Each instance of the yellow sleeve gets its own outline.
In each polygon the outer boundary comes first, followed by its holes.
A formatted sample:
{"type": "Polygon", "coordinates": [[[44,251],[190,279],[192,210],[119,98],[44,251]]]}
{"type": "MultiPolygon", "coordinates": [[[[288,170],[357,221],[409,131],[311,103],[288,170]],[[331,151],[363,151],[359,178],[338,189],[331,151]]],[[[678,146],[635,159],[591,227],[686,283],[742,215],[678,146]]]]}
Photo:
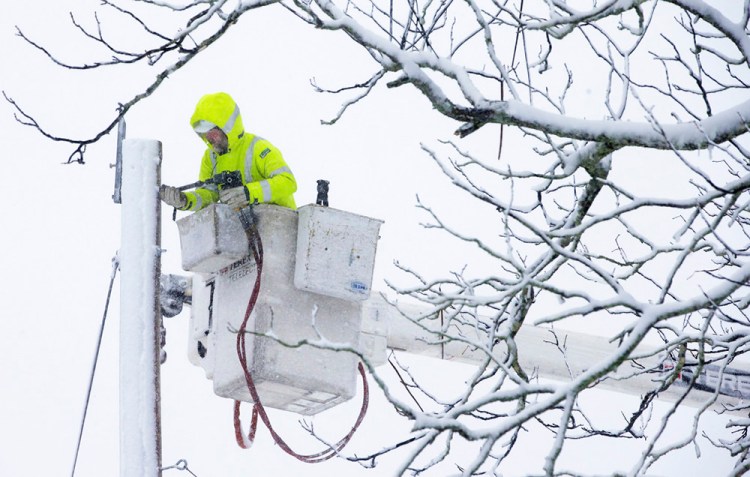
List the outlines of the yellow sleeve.
{"type": "Polygon", "coordinates": [[[256,143],[254,154],[254,161],[257,161],[259,171],[262,177],[257,181],[246,184],[249,193],[250,203],[272,203],[296,209],[296,205],[293,196],[297,189],[296,179],[279,150],[265,140],[256,143]]]}

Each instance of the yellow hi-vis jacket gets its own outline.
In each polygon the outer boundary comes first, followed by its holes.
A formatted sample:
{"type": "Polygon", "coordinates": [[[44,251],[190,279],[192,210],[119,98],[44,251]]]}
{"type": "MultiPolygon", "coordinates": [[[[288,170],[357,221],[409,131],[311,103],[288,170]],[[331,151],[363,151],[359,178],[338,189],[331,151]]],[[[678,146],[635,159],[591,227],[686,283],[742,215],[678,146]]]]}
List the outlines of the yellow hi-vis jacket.
{"type": "MultiPolygon", "coordinates": [[[[239,108],[232,98],[226,92],[204,95],[199,101],[190,122],[194,129],[201,121],[210,123],[222,129],[228,138],[229,151],[222,155],[217,155],[205,139],[208,147],[202,158],[199,174],[199,180],[204,181],[221,172],[228,171],[240,171],[243,183],[249,193],[250,203],[270,203],[296,209],[293,193],[297,190],[297,183],[292,172],[284,160],[281,152],[268,141],[256,135],[245,132],[239,108]]],[[[193,192],[186,192],[187,204],[182,210],[197,211],[219,200],[219,189],[215,185],[207,184],[193,192]]]]}

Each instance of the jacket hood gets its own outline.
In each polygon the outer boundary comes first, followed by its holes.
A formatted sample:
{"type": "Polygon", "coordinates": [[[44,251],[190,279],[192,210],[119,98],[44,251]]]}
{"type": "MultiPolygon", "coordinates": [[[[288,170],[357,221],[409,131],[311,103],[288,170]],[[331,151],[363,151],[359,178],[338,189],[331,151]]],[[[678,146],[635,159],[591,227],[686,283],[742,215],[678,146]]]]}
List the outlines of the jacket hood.
{"type": "Polygon", "coordinates": [[[244,128],[239,108],[229,94],[221,92],[204,95],[198,102],[194,112],[190,120],[191,127],[199,134],[207,131],[203,128],[217,126],[227,135],[230,148],[241,138],[244,133],[244,128]]]}

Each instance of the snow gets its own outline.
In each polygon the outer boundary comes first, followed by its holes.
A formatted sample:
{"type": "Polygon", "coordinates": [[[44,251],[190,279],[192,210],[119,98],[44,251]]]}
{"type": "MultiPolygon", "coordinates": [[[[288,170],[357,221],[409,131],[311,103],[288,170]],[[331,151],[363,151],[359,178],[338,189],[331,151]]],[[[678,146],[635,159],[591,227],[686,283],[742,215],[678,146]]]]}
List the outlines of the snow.
{"type": "Polygon", "coordinates": [[[120,460],[120,475],[124,477],[139,475],[147,477],[160,475],[160,446],[158,389],[159,383],[159,342],[158,279],[160,272],[160,251],[159,235],[161,206],[158,197],[158,189],[161,160],[161,143],[155,140],[126,139],[123,144],[122,173],[122,209],[121,246],[119,254],[121,275],[120,286],[120,383],[120,454],[127,457],[120,460]]]}
{"type": "MultiPolygon", "coordinates": [[[[311,95],[308,79],[315,74],[319,83],[339,85],[362,80],[339,63],[335,53],[341,51],[349,65],[363,65],[361,51],[349,48],[337,37],[313,31],[289,38],[289,16],[260,10],[242,21],[262,32],[263,47],[253,48],[246,64],[219,51],[171,77],[158,92],[128,115],[128,134],[162,140],[164,147],[163,182],[176,186],[195,181],[202,146],[186,124],[196,100],[206,91],[227,90],[241,103],[248,128],[260,132],[280,147],[299,180],[298,204],[314,203],[316,178],[331,179],[331,205],[383,220],[373,287],[382,287],[384,278],[400,280],[391,263],[398,259],[427,274],[472,260],[472,255],[455,252],[451,243],[417,226],[424,216],[413,207],[417,192],[425,203],[439,204],[470,220],[442,174],[425,157],[417,141],[450,136],[457,123],[436,116],[424,100],[401,88],[378,93],[353,109],[331,129],[319,126],[320,117],[338,109],[337,98],[311,95]],[[237,68],[236,74],[222,75],[227,68],[237,68]]],[[[88,148],[86,166],[61,166],[71,151],[70,145],[52,143],[13,121],[11,107],[2,102],[0,118],[6,204],[0,250],[0,268],[3,274],[0,313],[4,328],[0,407],[0,476],[65,475],[72,460],[86,385],[113,254],[124,245],[120,229],[121,208],[112,204],[114,137],[88,148]]],[[[250,452],[237,449],[231,427],[231,401],[217,397],[201,370],[187,361],[188,324],[185,313],[166,322],[168,361],[162,368],[162,438],[165,467],[184,458],[197,476],[296,475],[391,475],[404,454],[378,459],[379,467],[372,471],[338,459],[314,466],[300,464],[278,450],[268,435],[260,432],[250,452]]],[[[144,78],[134,73],[91,83],[55,68],[13,36],[15,22],[44,39],[56,39],[69,9],[90,8],[91,2],[11,2],[0,20],[3,64],[15,66],[0,71],[3,89],[45,120],[44,125],[84,136],[112,115],[113,103],[141,87],[144,78]]],[[[119,314],[115,309],[109,318],[76,476],[89,477],[115,474],[119,459],[117,339],[119,314]]],[[[400,417],[372,385],[370,413],[347,450],[362,455],[407,435],[412,424],[400,417]]],[[[689,447],[653,470],[661,476],[725,474],[732,460],[699,438],[703,456],[697,460],[689,447]]],[[[611,473],[613,456],[631,456],[638,450],[633,440],[614,444],[571,443],[566,462],[583,472],[611,473]]],[[[455,393],[475,368],[466,365],[401,355],[414,374],[425,378],[436,393],[455,393]]],[[[502,470],[508,476],[540,472],[549,435],[535,429],[519,437],[523,458],[508,461],[502,470]]],[[[356,398],[315,418],[315,428],[335,440],[352,420],[360,403],[356,398]]],[[[179,242],[170,209],[164,208],[162,230],[164,272],[180,272],[179,242]]],[[[618,393],[590,392],[582,397],[598,404],[601,422],[618,422],[612,411],[633,404],[633,398],[618,393]]],[[[305,447],[320,448],[299,426],[299,415],[271,411],[286,435],[305,447]]],[[[384,379],[401,403],[413,402],[384,366],[384,379]]],[[[151,336],[140,334],[122,347],[130,354],[143,356],[138,348],[151,336]]],[[[471,138],[496,148],[496,128],[471,138]]],[[[728,418],[706,416],[709,430],[722,430],[728,418]]],[[[124,405],[138,417],[147,407],[145,399],[124,405]]],[[[675,422],[678,431],[688,413],[682,411],[675,422]]],[[[173,469],[167,476],[186,475],[173,469]]],[[[65,44],[64,35],[52,46],[65,44]]],[[[125,295],[115,293],[113,304],[125,295]]]]}

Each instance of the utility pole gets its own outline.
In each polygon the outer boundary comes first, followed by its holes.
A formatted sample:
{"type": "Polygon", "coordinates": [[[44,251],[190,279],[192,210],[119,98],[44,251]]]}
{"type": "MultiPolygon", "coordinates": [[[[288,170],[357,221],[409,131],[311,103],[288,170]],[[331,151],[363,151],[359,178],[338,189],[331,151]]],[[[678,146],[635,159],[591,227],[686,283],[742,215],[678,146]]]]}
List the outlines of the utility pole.
{"type": "Polygon", "coordinates": [[[162,148],[159,140],[127,139],[122,142],[121,187],[122,200],[121,219],[121,246],[119,254],[121,274],[120,353],[120,477],[161,477],[160,380],[160,310],[159,301],[161,208],[158,195],[162,148]]]}

